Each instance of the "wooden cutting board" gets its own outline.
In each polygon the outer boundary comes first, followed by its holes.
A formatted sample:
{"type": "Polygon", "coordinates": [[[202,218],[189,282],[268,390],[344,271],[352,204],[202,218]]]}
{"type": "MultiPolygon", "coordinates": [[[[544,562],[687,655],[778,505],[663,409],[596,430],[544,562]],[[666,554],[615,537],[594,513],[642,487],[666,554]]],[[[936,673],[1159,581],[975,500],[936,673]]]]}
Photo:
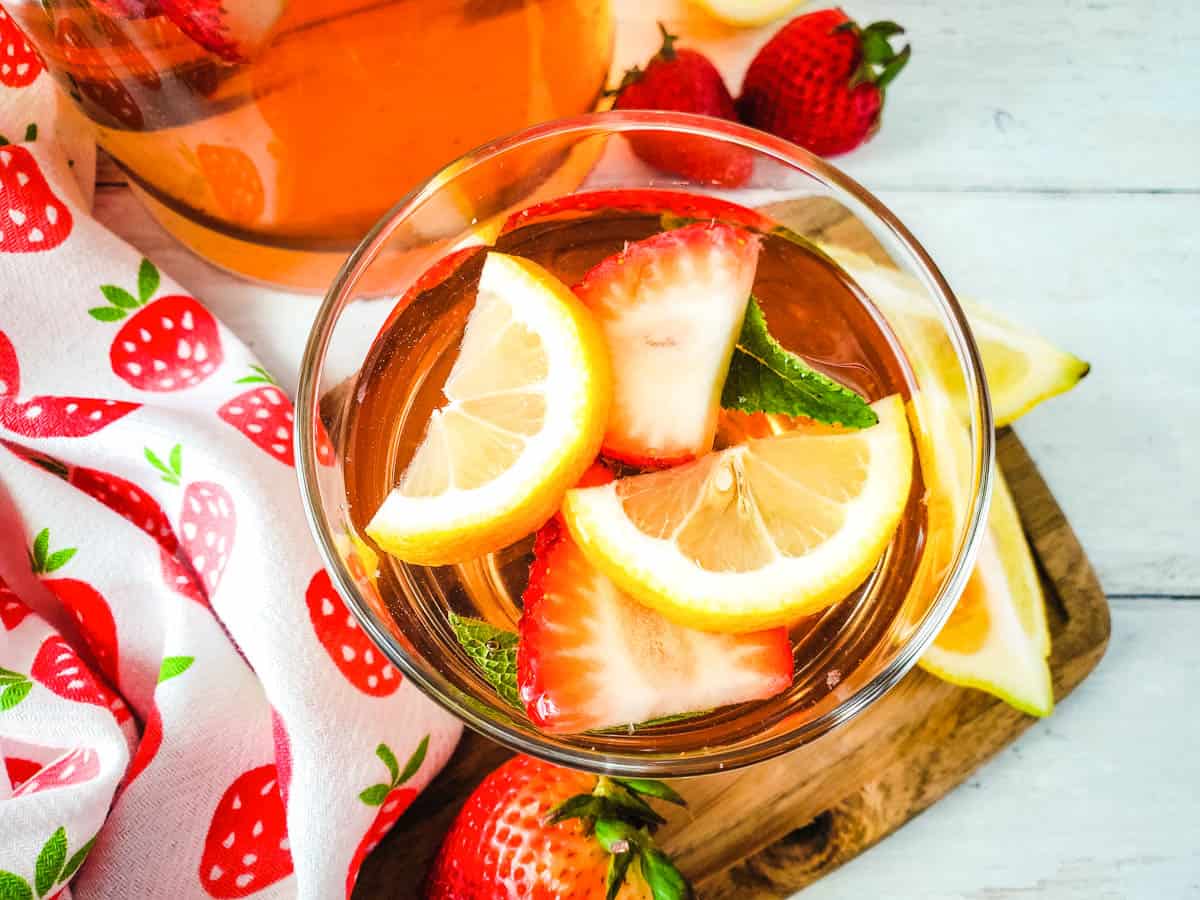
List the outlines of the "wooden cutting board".
{"type": "MultiPolygon", "coordinates": [[[[706,900],[771,900],[790,896],[878,842],[968,778],[970,774],[1037,721],[983,693],[953,686],[915,669],[887,695],[849,723],[810,744],[777,759],[731,773],[673,781],[689,803],[688,812],[674,814],[657,839],[706,900]]],[[[1014,432],[1006,428],[999,436],[997,459],[1006,477],[1039,568],[1047,601],[1053,648],[1050,663],[1058,702],[1090,673],[1104,653],[1111,628],[1107,602],[1088,560],[1056,501],[1014,432]]],[[[446,767],[364,864],[354,894],[356,900],[404,900],[418,897],[420,882],[457,810],[481,779],[512,752],[468,731],[446,767]]],[[[801,233],[841,244],[887,262],[871,236],[840,207],[827,201],[807,200],[770,209],[773,216],[801,233]]]]}

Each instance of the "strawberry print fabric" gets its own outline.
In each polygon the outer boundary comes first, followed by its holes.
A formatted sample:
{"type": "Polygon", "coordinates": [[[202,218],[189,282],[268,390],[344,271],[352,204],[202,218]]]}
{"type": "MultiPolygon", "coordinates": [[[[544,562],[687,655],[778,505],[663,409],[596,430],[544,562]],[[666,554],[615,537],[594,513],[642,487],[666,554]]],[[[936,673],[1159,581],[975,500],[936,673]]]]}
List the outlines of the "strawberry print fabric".
{"type": "Polygon", "coordinates": [[[329,582],[304,524],[293,466],[291,402],[241,344],[201,303],[89,216],[88,194],[45,117],[25,141],[29,105],[12,102],[13,92],[43,90],[47,77],[23,69],[0,86],[0,236],[0,898],[330,898],[350,896],[361,862],[450,756],[461,727],[404,680],[357,627],[329,582]]]}

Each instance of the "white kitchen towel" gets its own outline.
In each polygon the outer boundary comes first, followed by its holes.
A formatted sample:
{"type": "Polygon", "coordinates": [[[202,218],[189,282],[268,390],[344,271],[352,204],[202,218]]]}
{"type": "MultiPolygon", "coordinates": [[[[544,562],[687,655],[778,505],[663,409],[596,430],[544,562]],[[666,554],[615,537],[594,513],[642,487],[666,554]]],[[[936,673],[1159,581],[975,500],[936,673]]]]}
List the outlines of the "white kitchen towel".
{"type": "Polygon", "coordinates": [[[236,338],[200,304],[89,215],[90,177],[82,183],[58,140],[54,106],[39,106],[34,130],[22,91],[54,93],[44,72],[29,80],[0,88],[0,214],[0,780],[0,899],[71,897],[81,900],[203,897],[330,898],[349,895],[363,858],[452,753],[461,726],[404,679],[369,642],[332,589],[304,523],[293,465],[291,403],[236,338]]]}

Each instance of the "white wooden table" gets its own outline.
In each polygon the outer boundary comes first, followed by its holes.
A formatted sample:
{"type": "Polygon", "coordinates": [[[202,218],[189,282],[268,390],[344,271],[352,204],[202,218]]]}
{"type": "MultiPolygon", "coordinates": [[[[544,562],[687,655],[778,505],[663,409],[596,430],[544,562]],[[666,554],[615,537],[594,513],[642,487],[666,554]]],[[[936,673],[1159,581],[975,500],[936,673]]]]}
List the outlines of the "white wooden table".
{"type": "MultiPolygon", "coordinates": [[[[954,793],[865,856],[805,892],[805,900],[864,898],[1173,898],[1200,897],[1200,698],[1200,458],[1191,442],[1200,439],[1200,224],[1200,4],[1189,0],[846,0],[862,23],[888,17],[908,26],[914,60],[890,92],[882,131],[868,146],[838,162],[884,198],[926,244],[958,290],[983,299],[1091,361],[1094,372],[1078,390],[1037,410],[1017,426],[1097,568],[1113,609],[1113,638],[1102,665],[1058,711],[954,793]]],[[[290,388],[316,301],[247,286],[195,259],[155,226],[110,167],[102,167],[97,215],[220,313],[290,388]]],[[[656,48],[658,17],[716,59],[736,92],[744,67],[767,33],[730,31],[686,12],[681,0],[619,0],[617,70],[644,59],[656,48]]]]}

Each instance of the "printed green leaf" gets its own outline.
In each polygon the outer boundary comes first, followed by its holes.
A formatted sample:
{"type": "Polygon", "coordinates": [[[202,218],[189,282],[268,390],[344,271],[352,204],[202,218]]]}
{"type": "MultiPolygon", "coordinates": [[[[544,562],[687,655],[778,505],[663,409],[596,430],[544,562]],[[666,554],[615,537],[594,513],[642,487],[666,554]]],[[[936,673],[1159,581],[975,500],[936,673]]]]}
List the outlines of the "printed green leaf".
{"type": "Polygon", "coordinates": [[[100,290],[106,299],[114,306],[124,309],[136,309],[141,305],[139,301],[127,291],[119,286],[111,285],[101,285],[100,290]]]}
{"type": "Polygon", "coordinates": [[[11,142],[4,135],[0,135],[0,147],[8,146],[11,142]]]}
{"type": "MultiPolygon", "coordinates": [[[[143,452],[146,459],[161,475],[163,481],[173,485],[181,484],[179,471],[163,462],[150,448],[146,447],[143,452]]],[[[172,448],[170,455],[173,463],[179,462],[180,444],[172,448]]]]}
{"type": "Polygon", "coordinates": [[[70,857],[60,875],[60,881],[64,882],[68,881],[75,873],[85,860],[93,847],[97,838],[93,837],[74,854],[70,857]]]}
{"type": "Polygon", "coordinates": [[[66,859],[67,847],[67,839],[64,827],[59,827],[46,842],[38,855],[35,866],[35,886],[37,894],[40,898],[45,895],[53,885],[57,883],[66,859]]]}
{"type": "Polygon", "coordinates": [[[0,667],[0,685],[4,685],[27,680],[27,675],[0,667]]]}
{"type": "Polygon", "coordinates": [[[194,657],[188,656],[169,656],[164,658],[163,657],[158,678],[158,683],[162,683],[181,674],[189,668],[195,662],[194,657]]]}
{"type": "Polygon", "coordinates": [[[27,882],[22,878],[10,872],[0,870],[0,900],[32,900],[33,896],[32,890],[27,882]]]}
{"type": "Polygon", "coordinates": [[[482,620],[463,617],[450,613],[449,618],[450,624],[460,645],[480,669],[486,680],[494,687],[501,699],[515,708],[523,709],[518,693],[516,664],[518,635],[499,629],[482,620]]]}
{"type": "Polygon", "coordinates": [[[112,322],[119,321],[125,317],[126,313],[121,309],[110,306],[98,307],[89,309],[88,312],[94,319],[104,322],[112,322]]]}
{"type": "Polygon", "coordinates": [[[359,799],[365,804],[369,806],[378,806],[382,805],[391,790],[391,786],[387,784],[375,784],[362,791],[359,795],[359,799]]]}
{"type": "Polygon", "coordinates": [[[236,380],[236,384],[264,383],[271,384],[276,384],[275,380],[268,371],[261,366],[252,364],[250,367],[253,374],[245,376],[236,380]]]}
{"type": "Polygon", "coordinates": [[[44,573],[52,573],[63,567],[77,553],[77,548],[64,548],[51,553],[45,562],[44,573]]]}
{"type": "Polygon", "coordinates": [[[22,702],[30,693],[32,686],[32,682],[28,680],[10,684],[0,691],[0,712],[8,711],[22,702]]]}
{"type": "Polygon", "coordinates": [[[399,777],[399,764],[392,750],[385,743],[380,743],[376,749],[376,754],[388,769],[392,784],[396,784],[399,777]]]}
{"type": "Polygon", "coordinates": [[[172,474],[178,477],[182,472],[182,448],[180,444],[176,444],[172,448],[169,454],[169,463],[172,474]]]}
{"type": "Polygon", "coordinates": [[[155,266],[147,259],[143,258],[139,267],[138,278],[138,292],[141,303],[146,303],[158,289],[160,282],[160,275],[155,266]]]}
{"type": "Polygon", "coordinates": [[[44,528],[37,534],[33,543],[33,553],[34,571],[39,574],[45,571],[45,566],[49,545],[49,528],[44,528]]]}
{"type": "Polygon", "coordinates": [[[429,736],[426,735],[406,763],[405,767],[395,782],[397,785],[405,783],[417,772],[424,760],[428,749],[429,740],[429,736]]]}
{"type": "Polygon", "coordinates": [[[29,123],[25,131],[24,140],[26,142],[31,142],[36,141],[38,134],[38,127],[36,123],[29,123]]]}
{"type": "Polygon", "coordinates": [[[864,398],[808,365],[801,357],[787,350],[770,334],[764,314],[756,299],[752,296],[722,393],[722,406],[750,413],[758,412],[805,416],[820,422],[860,428],[873,426],[879,419],[864,398]]]}

